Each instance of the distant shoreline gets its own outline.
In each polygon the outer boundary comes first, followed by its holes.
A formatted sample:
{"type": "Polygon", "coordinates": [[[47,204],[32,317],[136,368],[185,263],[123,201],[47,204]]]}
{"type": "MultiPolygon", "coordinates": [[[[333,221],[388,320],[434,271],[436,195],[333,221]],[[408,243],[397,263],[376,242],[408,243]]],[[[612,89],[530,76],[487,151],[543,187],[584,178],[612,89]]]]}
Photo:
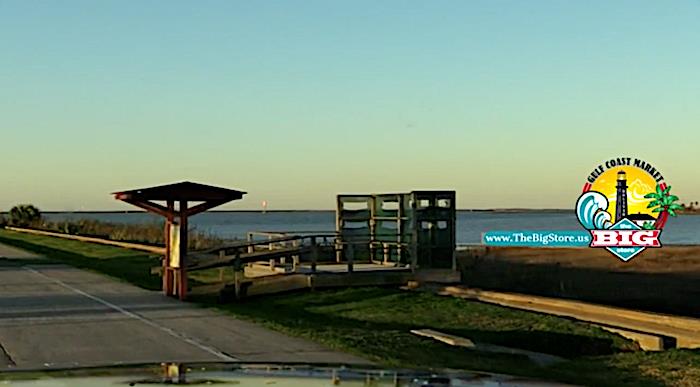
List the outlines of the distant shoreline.
{"type": "MultiPolygon", "coordinates": [[[[538,209],[516,208],[505,208],[501,209],[457,209],[456,212],[493,213],[573,213],[574,209],[538,209]]],[[[146,211],[140,210],[95,210],[73,211],[59,211],[54,210],[50,211],[40,211],[44,214],[130,214],[147,213],[146,211]]],[[[335,210],[293,210],[267,210],[266,213],[290,213],[313,212],[335,212],[335,210]]],[[[209,213],[261,213],[261,210],[210,210],[209,213]]],[[[679,212],[678,215],[700,215],[700,211],[686,211],[684,212],[679,212]]],[[[1,211],[0,215],[7,215],[8,211],[1,211]]]]}
{"type": "MultiPolygon", "coordinates": [[[[456,212],[483,212],[506,213],[534,212],[547,213],[551,213],[572,212],[572,209],[527,209],[515,208],[513,209],[457,209],[456,212]]],[[[147,211],[139,210],[89,210],[75,211],[57,210],[43,211],[42,209],[41,214],[63,214],[67,213],[78,214],[117,214],[140,213],[147,213],[147,211]]],[[[264,212],[271,213],[307,212],[335,212],[335,209],[302,209],[300,210],[288,209],[282,210],[267,210],[264,212]]],[[[210,213],[258,213],[263,212],[260,210],[209,210],[210,213]]],[[[7,214],[7,212],[3,210],[0,214],[7,214]]]]}

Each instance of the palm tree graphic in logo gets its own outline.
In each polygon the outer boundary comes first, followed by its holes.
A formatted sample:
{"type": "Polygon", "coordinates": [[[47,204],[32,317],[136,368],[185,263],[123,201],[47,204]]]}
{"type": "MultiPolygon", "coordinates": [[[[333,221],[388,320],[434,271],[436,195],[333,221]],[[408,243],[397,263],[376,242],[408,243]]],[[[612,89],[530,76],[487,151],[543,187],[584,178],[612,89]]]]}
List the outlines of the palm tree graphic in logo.
{"type": "Polygon", "coordinates": [[[648,203],[647,208],[653,208],[652,213],[660,213],[655,223],[649,222],[644,223],[643,228],[646,229],[662,229],[667,221],[669,215],[675,217],[677,211],[682,209],[682,206],[676,203],[674,203],[680,199],[676,196],[670,194],[671,186],[662,189],[661,185],[657,184],[656,187],[656,191],[646,194],[643,198],[650,199],[654,199],[648,203]]]}

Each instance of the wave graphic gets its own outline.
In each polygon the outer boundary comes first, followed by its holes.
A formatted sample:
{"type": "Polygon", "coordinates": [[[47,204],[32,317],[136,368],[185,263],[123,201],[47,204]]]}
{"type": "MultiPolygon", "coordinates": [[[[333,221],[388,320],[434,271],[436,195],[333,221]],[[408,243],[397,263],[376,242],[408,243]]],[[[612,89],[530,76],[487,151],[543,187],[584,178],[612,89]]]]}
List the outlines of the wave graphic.
{"type": "Polygon", "coordinates": [[[595,191],[590,191],[581,195],[577,201],[576,206],[576,214],[579,221],[583,226],[585,228],[589,230],[598,229],[607,229],[612,225],[611,220],[611,215],[606,211],[609,205],[607,198],[599,192],[595,191]]]}

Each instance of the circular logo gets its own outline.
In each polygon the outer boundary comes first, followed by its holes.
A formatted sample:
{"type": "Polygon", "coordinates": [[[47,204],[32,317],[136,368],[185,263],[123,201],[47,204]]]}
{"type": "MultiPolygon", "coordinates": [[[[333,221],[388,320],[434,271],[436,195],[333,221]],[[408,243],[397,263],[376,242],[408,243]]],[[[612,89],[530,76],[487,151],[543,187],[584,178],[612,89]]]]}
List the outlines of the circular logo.
{"type": "Polygon", "coordinates": [[[661,172],[651,164],[640,159],[628,157],[618,157],[598,165],[589,175],[576,205],[576,215],[582,226],[591,231],[592,237],[591,247],[604,247],[626,262],[647,247],[660,247],[659,235],[669,216],[674,216],[681,207],[677,202],[679,197],[671,194],[671,187],[667,185],[661,172]]]}

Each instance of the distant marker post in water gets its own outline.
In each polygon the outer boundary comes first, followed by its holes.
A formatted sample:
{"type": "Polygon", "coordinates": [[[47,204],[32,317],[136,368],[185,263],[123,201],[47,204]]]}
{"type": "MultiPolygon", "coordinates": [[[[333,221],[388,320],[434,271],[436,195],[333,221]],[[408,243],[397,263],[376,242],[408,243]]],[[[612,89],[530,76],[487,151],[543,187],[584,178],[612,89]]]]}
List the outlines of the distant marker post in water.
{"type": "Polygon", "coordinates": [[[261,202],[262,208],[262,212],[263,214],[266,213],[267,206],[268,204],[266,200],[264,200],[261,202]]]}

